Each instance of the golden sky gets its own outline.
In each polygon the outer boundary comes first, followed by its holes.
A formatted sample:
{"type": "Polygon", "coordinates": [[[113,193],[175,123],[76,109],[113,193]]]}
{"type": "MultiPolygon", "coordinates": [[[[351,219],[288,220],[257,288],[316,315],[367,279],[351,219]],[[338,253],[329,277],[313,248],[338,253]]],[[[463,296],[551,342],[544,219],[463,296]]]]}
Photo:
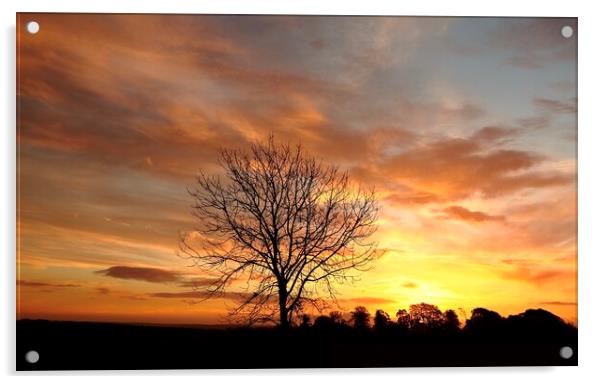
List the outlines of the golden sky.
{"type": "Polygon", "coordinates": [[[176,256],[178,233],[192,229],[191,200],[186,191],[199,170],[216,173],[219,147],[244,147],[273,133],[278,141],[301,143],[308,152],[349,171],[355,182],[376,187],[382,209],[376,239],[387,252],[356,284],[339,287],[339,304],[344,311],[359,305],[394,312],[420,301],[468,313],[474,306],[486,307],[506,315],[530,308],[545,308],[574,323],[577,317],[576,158],[576,38],[564,39],[559,32],[562,25],[576,26],[575,19],[205,16],[46,14],[20,14],[18,18],[18,317],[173,323],[219,323],[230,305],[228,297],[201,302],[191,286],[206,283],[209,275],[176,256]],[[29,19],[40,22],[40,32],[30,36],[22,27],[29,19]]]}

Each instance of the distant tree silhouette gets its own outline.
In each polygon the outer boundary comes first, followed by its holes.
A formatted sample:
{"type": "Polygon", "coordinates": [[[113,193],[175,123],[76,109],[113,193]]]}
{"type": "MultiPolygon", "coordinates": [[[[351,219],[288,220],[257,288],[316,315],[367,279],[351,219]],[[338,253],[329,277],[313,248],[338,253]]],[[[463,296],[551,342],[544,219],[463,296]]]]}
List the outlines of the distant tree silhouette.
{"type": "Polygon", "coordinates": [[[552,328],[566,325],[566,323],[559,317],[548,311],[541,309],[529,309],[524,312],[516,315],[510,315],[507,320],[518,323],[522,323],[525,327],[534,328],[538,328],[542,326],[545,326],[549,328],[552,328]]]}
{"type": "Polygon", "coordinates": [[[315,328],[325,330],[329,330],[333,328],[334,327],[334,323],[332,319],[329,316],[325,315],[320,315],[314,319],[313,326],[315,328]]]}
{"type": "Polygon", "coordinates": [[[548,311],[541,309],[529,309],[520,314],[507,316],[506,322],[509,332],[517,334],[524,334],[531,338],[544,338],[551,334],[563,335],[574,331],[574,327],[566,323],[564,320],[548,311]]]}
{"type": "Polygon", "coordinates": [[[406,309],[400,309],[396,314],[397,319],[397,323],[400,328],[404,330],[409,330],[411,327],[411,320],[410,315],[407,311],[406,309]]]}
{"type": "Polygon", "coordinates": [[[435,329],[441,327],[444,323],[445,319],[443,314],[437,306],[425,303],[418,304],[411,304],[409,312],[410,322],[411,329],[425,331],[435,329]]]}
{"type": "Polygon", "coordinates": [[[314,327],[318,329],[325,330],[330,330],[344,328],[347,326],[344,317],[343,319],[343,314],[339,311],[333,311],[328,315],[321,315],[317,317],[314,321],[314,327]]]}
{"type": "Polygon", "coordinates": [[[196,188],[188,191],[195,201],[191,211],[198,222],[193,232],[181,236],[180,255],[193,261],[199,266],[218,277],[206,290],[207,297],[223,294],[234,280],[244,280],[246,289],[239,305],[230,313],[248,321],[278,319],[281,327],[288,328],[294,312],[299,312],[307,303],[319,309],[324,295],[335,298],[334,284],[354,280],[355,272],[367,270],[376,256],[376,244],[368,239],[376,231],[377,205],[374,192],[366,192],[351,185],[348,174],[307,155],[300,146],[293,148],[286,144],[278,145],[271,136],[267,143],[254,143],[249,151],[226,149],[221,152],[220,163],[225,173],[221,176],[208,176],[203,173],[197,178],[196,188]]]}
{"type": "Polygon", "coordinates": [[[388,327],[390,323],[390,316],[384,310],[378,309],[375,313],[373,323],[374,321],[374,329],[378,331],[382,331],[388,328],[388,327]]]}
{"type": "Polygon", "coordinates": [[[345,320],[343,316],[343,313],[339,311],[331,311],[329,315],[329,317],[334,325],[342,325],[346,324],[345,320]]]}
{"type": "Polygon", "coordinates": [[[369,327],[370,319],[370,315],[366,307],[362,306],[357,306],[355,310],[351,312],[351,317],[354,328],[359,329],[366,329],[369,327]]]}
{"type": "Polygon", "coordinates": [[[446,332],[451,333],[457,333],[460,329],[460,322],[458,317],[455,311],[448,309],[443,314],[443,328],[446,332]]]}
{"type": "Polygon", "coordinates": [[[465,327],[465,331],[470,334],[477,335],[485,335],[483,334],[493,335],[502,331],[504,327],[504,321],[503,317],[494,311],[479,307],[472,310],[470,319],[467,320],[465,327]]]}

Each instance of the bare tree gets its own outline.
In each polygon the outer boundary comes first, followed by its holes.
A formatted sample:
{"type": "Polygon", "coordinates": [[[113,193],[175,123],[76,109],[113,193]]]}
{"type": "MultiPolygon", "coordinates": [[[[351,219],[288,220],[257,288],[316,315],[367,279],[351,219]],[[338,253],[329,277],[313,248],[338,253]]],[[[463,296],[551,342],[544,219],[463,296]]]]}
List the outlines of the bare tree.
{"type": "Polygon", "coordinates": [[[292,147],[287,144],[276,144],[271,136],[267,143],[256,143],[248,150],[222,149],[220,163],[226,174],[222,176],[209,176],[203,173],[198,176],[196,187],[188,191],[195,200],[191,211],[198,221],[194,231],[181,236],[180,254],[194,261],[196,265],[215,274],[217,280],[206,289],[207,297],[222,294],[236,281],[238,286],[243,280],[245,293],[239,306],[232,311],[232,315],[241,315],[250,320],[278,319],[281,327],[288,327],[295,312],[310,304],[319,308],[323,297],[336,300],[335,283],[343,283],[357,278],[355,272],[367,270],[376,256],[376,244],[369,239],[376,229],[375,223],[378,211],[374,191],[366,191],[352,184],[347,173],[307,155],[300,146],[292,147]]]}

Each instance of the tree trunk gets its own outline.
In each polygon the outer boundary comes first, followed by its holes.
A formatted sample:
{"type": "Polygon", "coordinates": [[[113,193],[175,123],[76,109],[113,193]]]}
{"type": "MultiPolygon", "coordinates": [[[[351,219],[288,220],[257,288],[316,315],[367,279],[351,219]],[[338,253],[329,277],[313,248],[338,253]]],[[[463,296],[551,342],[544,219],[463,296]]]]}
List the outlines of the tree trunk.
{"type": "Polygon", "coordinates": [[[286,284],[279,284],[279,298],[280,320],[280,326],[283,330],[289,328],[289,323],[287,307],[286,284]]]}

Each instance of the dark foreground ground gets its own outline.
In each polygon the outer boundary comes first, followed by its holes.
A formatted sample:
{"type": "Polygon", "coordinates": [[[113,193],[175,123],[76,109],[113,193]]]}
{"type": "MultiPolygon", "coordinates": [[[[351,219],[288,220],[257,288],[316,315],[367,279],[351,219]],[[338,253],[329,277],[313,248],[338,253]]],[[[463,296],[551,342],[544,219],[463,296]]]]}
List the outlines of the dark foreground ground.
{"type": "Polygon", "coordinates": [[[16,327],[17,333],[17,370],[143,369],[267,368],[368,367],[457,366],[577,365],[577,330],[546,335],[529,332],[519,334],[491,334],[478,336],[461,333],[450,335],[409,335],[394,331],[375,332],[371,330],[359,331],[350,328],[332,329],[294,329],[285,333],[275,329],[234,329],[156,326],[34,320],[19,320],[16,327]],[[38,351],[41,359],[35,364],[26,362],[24,356],[30,350],[38,351]],[[569,360],[561,358],[559,350],[566,345],[573,347],[574,355],[569,360]]]}

